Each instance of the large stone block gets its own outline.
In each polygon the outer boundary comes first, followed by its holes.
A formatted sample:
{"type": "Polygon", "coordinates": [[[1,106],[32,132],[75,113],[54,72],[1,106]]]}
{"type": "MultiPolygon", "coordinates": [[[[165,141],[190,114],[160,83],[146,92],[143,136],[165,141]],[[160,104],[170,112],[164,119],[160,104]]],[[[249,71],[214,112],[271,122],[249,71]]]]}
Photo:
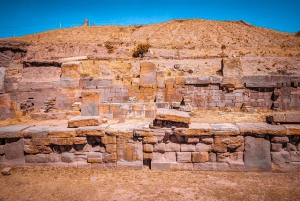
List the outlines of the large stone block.
{"type": "Polygon", "coordinates": [[[166,143],[165,146],[165,151],[168,152],[179,152],[180,150],[180,144],[176,143],[174,143],[168,142],[170,143],[166,143]]]}
{"type": "Polygon", "coordinates": [[[67,63],[63,63],[61,69],[61,80],[60,78],[61,87],[66,87],[71,88],[78,87],[79,85],[80,76],[81,66],[81,62],[69,62],[67,63]]]}
{"type": "Polygon", "coordinates": [[[157,114],[156,119],[158,120],[169,121],[176,122],[180,122],[188,124],[190,123],[190,115],[186,112],[176,110],[166,109],[158,108],[157,110],[157,114]]]}
{"type": "Polygon", "coordinates": [[[192,162],[191,157],[191,152],[177,152],[176,154],[177,158],[177,162],[182,163],[187,163],[192,162]]]}
{"type": "Polygon", "coordinates": [[[24,156],[24,140],[22,139],[10,139],[6,140],[6,143],[3,148],[5,153],[5,156],[6,160],[11,160],[15,161],[19,164],[23,164],[24,162],[25,157],[24,156]]]}
{"type": "Polygon", "coordinates": [[[220,124],[210,124],[211,128],[212,128],[212,132],[215,136],[220,135],[222,136],[227,135],[239,135],[240,133],[239,129],[236,125],[229,123],[224,123],[220,124]]]}
{"type": "Polygon", "coordinates": [[[175,171],[192,171],[193,169],[193,163],[179,163],[174,162],[170,163],[170,170],[175,171]]]}
{"type": "Polygon", "coordinates": [[[98,126],[81,127],[76,129],[76,136],[82,137],[89,136],[104,136],[105,134],[105,130],[108,125],[109,124],[102,124],[98,126]]]}
{"type": "Polygon", "coordinates": [[[82,92],[82,98],[81,115],[84,116],[99,116],[99,108],[98,106],[101,102],[101,93],[99,92],[85,91],[87,92],[82,92]]]}
{"type": "Polygon", "coordinates": [[[286,129],[287,135],[300,135],[300,124],[285,124],[283,125],[286,129]]]}
{"type": "Polygon", "coordinates": [[[154,63],[146,62],[142,62],[140,66],[140,83],[141,85],[156,84],[156,67],[154,63]]]}
{"type": "Polygon", "coordinates": [[[250,136],[246,136],[245,139],[245,148],[244,157],[245,167],[247,171],[271,171],[272,167],[271,158],[270,147],[270,143],[269,141],[264,139],[265,138],[257,138],[250,136]]]}
{"type": "Polygon", "coordinates": [[[188,136],[199,136],[208,135],[212,135],[212,126],[211,128],[210,124],[206,123],[191,123],[190,125],[189,123],[189,128],[187,129],[186,134],[188,136]]]}
{"type": "Polygon", "coordinates": [[[271,152],[271,154],[272,162],[277,165],[284,164],[282,163],[287,163],[291,162],[291,160],[289,152],[285,151],[281,151],[283,152],[271,152]]]}
{"type": "Polygon", "coordinates": [[[132,162],[131,160],[131,162],[125,161],[117,161],[117,169],[122,170],[142,170],[143,166],[143,162],[141,161],[136,161],[132,162]]]}
{"type": "Polygon", "coordinates": [[[191,144],[182,144],[180,145],[181,147],[181,152],[195,152],[196,150],[195,145],[191,144]]]}
{"type": "Polygon", "coordinates": [[[239,123],[235,124],[237,125],[239,129],[241,134],[244,135],[251,134],[266,135],[270,134],[271,135],[284,135],[286,134],[286,130],[284,126],[280,125],[272,125],[265,123],[239,123]]]}
{"type": "Polygon", "coordinates": [[[291,151],[290,153],[291,161],[294,162],[300,162],[300,151],[291,151]]]}
{"type": "Polygon", "coordinates": [[[223,78],[221,84],[222,86],[229,87],[239,88],[243,87],[242,77],[243,75],[243,71],[240,58],[232,58],[228,59],[223,59],[222,62],[222,69],[223,78]]]}
{"type": "Polygon", "coordinates": [[[35,155],[26,155],[25,158],[25,162],[28,163],[46,163],[48,162],[48,158],[47,154],[37,154],[35,155]]]}
{"type": "Polygon", "coordinates": [[[208,76],[201,76],[199,77],[185,77],[184,79],[184,83],[187,85],[206,85],[210,84],[210,77],[208,76]]]}
{"type": "Polygon", "coordinates": [[[134,161],[142,161],[143,159],[143,147],[142,142],[138,141],[133,141],[132,139],[123,137],[119,137],[118,139],[117,137],[117,157],[118,161],[125,161],[129,162],[134,161]]]}
{"type": "Polygon", "coordinates": [[[62,153],[61,156],[61,161],[63,162],[70,163],[74,162],[74,153],[62,153]]]}
{"type": "Polygon", "coordinates": [[[0,127],[0,138],[18,138],[22,137],[21,132],[23,130],[29,127],[30,126],[24,125],[14,125],[10,126],[0,127]]]}
{"type": "Polygon", "coordinates": [[[0,67],[0,94],[3,93],[5,93],[4,81],[5,75],[5,67],[0,67]]]}
{"type": "Polygon", "coordinates": [[[201,163],[210,161],[209,160],[209,156],[208,152],[195,152],[193,153],[192,154],[192,162],[197,163],[201,163]]]}
{"type": "Polygon", "coordinates": [[[300,114],[271,114],[273,115],[268,115],[266,118],[267,122],[274,124],[279,123],[300,123],[300,114]]]}
{"type": "Polygon", "coordinates": [[[36,126],[32,127],[29,127],[21,131],[21,136],[25,138],[47,138],[48,134],[49,131],[51,127],[49,126],[36,126]]]}
{"type": "Polygon", "coordinates": [[[100,163],[104,162],[102,160],[102,153],[96,152],[89,152],[87,156],[87,162],[92,163],[100,163]]]}
{"type": "Polygon", "coordinates": [[[83,127],[92,126],[99,126],[102,122],[102,118],[99,116],[77,116],[79,117],[74,117],[68,121],[68,127],[71,128],[83,127]]]}
{"type": "Polygon", "coordinates": [[[164,162],[151,162],[151,170],[157,171],[160,170],[170,170],[170,163],[164,162]]]}

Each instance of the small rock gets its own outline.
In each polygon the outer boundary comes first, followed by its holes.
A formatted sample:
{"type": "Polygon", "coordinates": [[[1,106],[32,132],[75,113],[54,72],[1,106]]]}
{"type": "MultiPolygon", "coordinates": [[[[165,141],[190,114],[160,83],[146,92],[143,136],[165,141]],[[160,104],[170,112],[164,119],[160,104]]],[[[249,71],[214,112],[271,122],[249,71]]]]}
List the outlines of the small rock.
{"type": "Polygon", "coordinates": [[[10,167],[6,167],[1,170],[1,174],[6,175],[11,175],[11,168],[10,167]]]}
{"type": "Polygon", "coordinates": [[[98,177],[92,177],[91,176],[90,181],[97,181],[98,179],[98,177]]]}

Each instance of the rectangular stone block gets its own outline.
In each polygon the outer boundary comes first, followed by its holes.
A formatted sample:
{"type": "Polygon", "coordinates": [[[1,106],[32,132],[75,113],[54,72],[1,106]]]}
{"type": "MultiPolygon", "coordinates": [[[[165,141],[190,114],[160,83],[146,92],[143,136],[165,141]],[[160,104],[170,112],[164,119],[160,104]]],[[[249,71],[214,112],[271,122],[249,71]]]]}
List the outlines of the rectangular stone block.
{"type": "Polygon", "coordinates": [[[5,93],[4,79],[5,77],[5,67],[0,67],[0,94],[3,93],[5,93]]]}
{"type": "Polygon", "coordinates": [[[102,117],[100,116],[79,116],[71,118],[68,122],[68,127],[71,128],[83,127],[92,126],[99,126],[102,122],[102,117]]]}
{"type": "Polygon", "coordinates": [[[221,85],[226,87],[229,88],[231,87],[236,88],[242,88],[243,86],[242,78],[243,74],[242,64],[241,63],[241,59],[239,58],[231,58],[229,59],[222,59],[222,67],[221,72],[222,70],[223,77],[221,85]]]}
{"type": "Polygon", "coordinates": [[[270,141],[266,140],[263,138],[257,138],[249,136],[245,136],[245,144],[244,159],[245,167],[247,171],[271,171],[272,167],[271,159],[270,146],[270,141]]]}
{"type": "Polygon", "coordinates": [[[122,170],[142,170],[143,166],[143,162],[141,161],[136,161],[132,162],[134,161],[129,162],[125,161],[117,161],[117,169],[122,170]]]}
{"type": "Polygon", "coordinates": [[[170,163],[164,162],[151,162],[151,170],[158,171],[162,170],[167,171],[165,170],[170,170],[170,163]]]}
{"type": "Polygon", "coordinates": [[[192,162],[191,159],[191,152],[177,152],[176,154],[177,158],[177,162],[182,163],[188,163],[192,162]]]}
{"type": "Polygon", "coordinates": [[[181,152],[195,152],[196,148],[195,149],[195,145],[191,144],[183,144],[179,145],[181,146],[181,152]]]}
{"type": "Polygon", "coordinates": [[[91,169],[102,169],[107,170],[116,169],[117,167],[117,163],[92,163],[91,165],[91,169]]]}
{"type": "Polygon", "coordinates": [[[188,128],[186,134],[188,136],[199,136],[208,135],[212,135],[212,129],[210,125],[211,124],[205,123],[191,123],[188,128]]]}
{"type": "Polygon", "coordinates": [[[24,140],[22,139],[12,139],[10,140],[6,140],[6,142],[3,148],[5,153],[5,159],[8,160],[16,161],[16,164],[23,164],[24,162],[25,157],[24,156],[24,140]]]}
{"type": "Polygon", "coordinates": [[[180,144],[176,143],[174,143],[168,142],[170,143],[166,143],[165,146],[165,151],[168,152],[179,152],[180,150],[180,144]]]}
{"type": "Polygon", "coordinates": [[[69,62],[67,63],[63,63],[61,68],[61,72],[60,85],[62,87],[74,88],[79,86],[80,75],[81,69],[81,62],[69,62]]]}
{"type": "Polygon", "coordinates": [[[271,114],[273,115],[268,115],[266,118],[267,122],[274,124],[279,123],[300,123],[300,114],[271,114]]]}
{"type": "Polygon", "coordinates": [[[186,112],[176,110],[166,109],[159,108],[158,110],[157,108],[157,114],[156,119],[158,120],[171,121],[176,122],[180,122],[188,124],[190,123],[190,115],[186,112]]]}
{"type": "Polygon", "coordinates": [[[154,63],[146,62],[142,62],[140,66],[140,83],[141,85],[148,84],[156,84],[156,67],[154,63]]]}
{"type": "Polygon", "coordinates": [[[24,125],[14,125],[10,126],[0,127],[0,138],[18,138],[22,137],[21,132],[24,129],[28,128],[30,126],[24,125]]]}
{"type": "Polygon", "coordinates": [[[170,163],[170,170],[175,171],[193,171],[193,167],[194,167],[193,163],[170,163]]]}
{"type": "Polygon", "coordinates": [[[186,84],[184,85],[206,85],[210,84],[210,77],[208,76],[200,76],[198,77],[187,77],[183,78],[185,79],[184,83],[186,84]]]}
{"type": "Polygon", "coordinates": [[[192,162],[195,163],[201,163],[208,162],[209,160],[209,156],[208,152],[193,152],[192,155],[192,162]]]}
{"type": "Polygon", "coordinates": [[[210,125],[212,129],[212,133],[215,135],[239,135],[240,133],[239,128],[234,124],[228,123],[224,123],[222,124],[210,124],[210,125]]]}
{"type": "Polygon", "coordinates": [[[25,162],[28,163],[46,163],[48,162],[48,158],[47,154],[36,154],[34,155],[26,155],[25,158],[25,162]]]}
{"type": "Polygon", "coordinates": [[[98,152],[89,152],[87,156],[87,162],[92,163],[100,163],[104,162],[102,160],[102,153],[98,152]]]}
{"type": "Polygon", "coordinates": [[[98,106],[101,102],[101,93],[97,92],[93,92],[89,91],[90,92],[82,92],[82,98],[81,115],[84,116],[99,116],[99,106],[98,106]]]}

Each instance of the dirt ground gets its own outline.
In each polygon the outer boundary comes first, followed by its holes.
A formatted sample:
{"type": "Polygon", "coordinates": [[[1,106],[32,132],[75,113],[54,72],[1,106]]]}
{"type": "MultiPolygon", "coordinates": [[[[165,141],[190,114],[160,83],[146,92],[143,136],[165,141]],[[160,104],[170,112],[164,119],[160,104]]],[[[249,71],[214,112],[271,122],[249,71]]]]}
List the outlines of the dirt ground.
{"type": "Polygon", "coordinates": [[[14,167],[10,176],[0,176],[0,200],[8,201],[11,200],[117,200],[209,200],[299,200],[300,194],[300,172],[294,173],[269,173],[263,172],[259,173],[249,172],[215,172],[181,171],[151,171],[145,167],[142,171],[99,170],[79,169],[55,167],[14,167]]]}

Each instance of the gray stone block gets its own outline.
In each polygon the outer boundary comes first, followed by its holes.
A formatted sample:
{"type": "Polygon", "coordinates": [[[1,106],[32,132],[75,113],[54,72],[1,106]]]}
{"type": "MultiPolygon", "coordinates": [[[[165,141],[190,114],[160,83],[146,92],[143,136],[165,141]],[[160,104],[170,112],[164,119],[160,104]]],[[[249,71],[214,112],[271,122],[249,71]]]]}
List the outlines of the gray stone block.
{"type": "Polygon", "coordinates": [[[170,163],[162,162],[151,162],[151,170],[156,170],[154,171],[161,170],[170,170],[170,163]]]}
{"type": "Polygon", "coordinates": [[[284,164],[282,163],[287,163],[291,162],[291,160],[289,152],[285,151],[281,151],[283,152],[271,152],[271,154],[272,162],[277,165],[284,164]]]}
{"type": "Polygon", "coordinates": [[[271,171],[272,167],[271,158],[270,147],[270,143],[269,141],[264,139],[265,138],[257,138],[250,136],[246,136],[245,139],[245,148],[244,157],[245,167],[247,171],[271,171]]]}
{"type": "Polygon", "coordinates": [[[70,163],[74,162],[74,153],[62,153],[61,157],[61,161],[63,162],[70,163]]]}
{"type": "Polygon", "coordinates": [[[4,79],[5,77],[5,67],[0,67],[0,94],[3,93],[5,93],[4,79]]]}
{"type": "Polygon", "coordinates": [[[14,160],[18,163],[19,162],[20,164],[24,163],[25,158],[24,153],[24,141],[23,139],[19,139],[16,141],[14,140],[10,142],[10,140],[4,145],[4,149],[5,155],[6,160],[14,160]]]}

